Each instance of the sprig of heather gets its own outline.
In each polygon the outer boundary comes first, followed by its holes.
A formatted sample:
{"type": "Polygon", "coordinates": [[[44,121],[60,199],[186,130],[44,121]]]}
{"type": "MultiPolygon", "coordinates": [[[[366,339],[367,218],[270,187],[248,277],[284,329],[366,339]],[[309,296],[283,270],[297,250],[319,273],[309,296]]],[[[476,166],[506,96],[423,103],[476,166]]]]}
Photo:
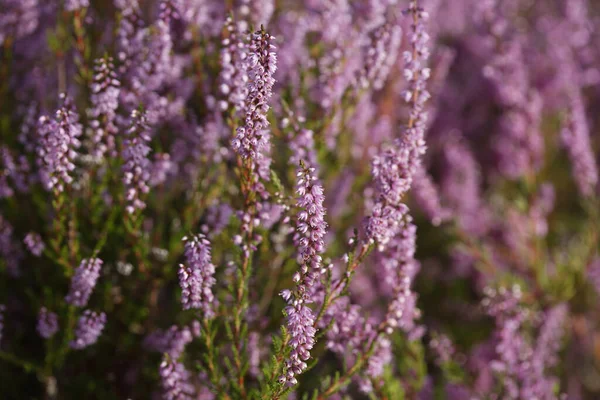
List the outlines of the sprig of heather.
{"type": "Polygon", "coordinates": [[[0,214],[0,254],[9,275],[13,277],[17,277],[21,275],[20,264],[24,256],[22,250],[18,243],[13,236],[14,230],[13,226],[4,218],[0,214]]]}
{"type": "Polygon", "coordinates": [[[163,398],[167,400],[190,400],[194,399],[194,387],[190,382],[191,374],[185,368],[183,364],[170,360],[168,356],[163,358],[163,361],[161,362],[159,372],[163,390],[163,398]]]}
{"type": "Polygon", "coordinates": [[[144,346],[152,350],[168,354],[171,359],[176,360],[182,355],[186,347],[193,339],[192,333],[188,327],[181,328],[175,325],[165,331],[161,330],[157,330],[149,334],[144,340],[144,346]]]}
{"type": "Polygon", "coordinates": [[[72,172],[75,168],[76,150],[80,145],[79,138],[82,132],[82,126],[79,122],[79,117],[74,104],[68,96],[60,94],[62,105],[56,112],[54,120],[47,116],[39,117],[37,131],[38,135],[37,160],[42,182],[47,189],[61,193],[65,187],[73,182],[72,172]]]}
{"type": "Polygon", "coordinates": [[[83,8],[89,7],[89,0],[66,0],[64,6],[66,11],[74,11],[79,10],[83,8]]]}
{"type": "Polygon", "coordinates": [[[427,115],[424,106],[429,97],[425,84],[430,75],[430,71],[427,65],[429,54],[428,42],[429,38],[422,21],[429,15],[418,6],[416,1],[411,1],[409,9],[405,12],[413,15],[413,21],[410,39],[412,51],[406,51],[403,56],[405,62],[404,75],[409,83],[409,89],[405,91],[403,95],[406,102],[411,106],[408,124],[401,137],[396,139],[393,144],[372,160],[372,174],[376,194],[373,215],[366,221],[366,234],[368,239],[376,242],[380,249],[384,249],[391,239],[397,235],[402,226],[400,222],[408,210],[402,202],[403,197],[410,188],[415,174],[421,163],[421,157],[426,151],[424,138],[427,115]]]}
{"type": "Polygon", "coordinates": [[[42,307],[39,312],[38,317],[37,330],[41,337],[48,339],[55,335],[59,328],[58,319],[57,314],[48,310],[44,307],[42,307]]]}
{"type": "Polygon", "coordinates": [[[572,172],[579,191],[583,196],[592,196],[598,184],[598,166],[595,159],[590,140],[590,131],[581,94],[576,88],[571,88],[569,95],[568,93],[569,110],[560,135],[562,143],[568,154],[572,167],[572,172]]]}
{"type": "Polygon", "coordinates": [[[269,124],[267,118],[267,114],[270,108],[269,104],[272,94],[272,89],[275,82],[273,76],[277,67],[277,59],[275,51],[274,37],[263,30],[251,33],[247,64],[249,81],[248,86],[248,92],[244,107],[246,114],[243,126],[238,127],[235,138],[231,142],[233,149],[244,159],[249,159],[255,163],[262,155],[262,150],[269,145],[270,139],[267,128],[269,124]]]}
{"type": "Polygon", "coordinates": [[[358,82],[361,87],[366,88],[372,86],[376,91],[382,88],[389,74],[397,59],[402,37],[402,30],[400,26],[393,17],[390,21],[385,21],[370,34],[371,37],[366,46],[363,50],[365,58],[364,65],[359,73],[358,82]]]}
{"type": "Polygon", "coordinates": [[[438,188],[433,181],[432,177],[428,174],[423,165],[421,165],[417,170],[413,180],[412,191],[417,205],[433,225],[438,226],[450,217],[450,212],[441,203],[441,199],[439,193],[438,188]]]}
{"type": "Polygon", "coordinates": [[[301,166],[297,174],[296,192],[298,196],[297,205],[301,210],[297,217],[296,233],[295,242],[298,248],[300,269],[293,277],[296,287],[293,291],[285,290],[280,294],[288,304],[285,309],[287,330],[290,335],[289,345],[291,349],[284,366],[284,372],[279,378],[279,382],[288,386],[294,386],[297,382],[296,376],[302,373],[307,367],[306,361],[310,359],[310,352],[315,343],[316,319],[313,310],[307,305],[313,302],[312,293],[313,288],[322,273],[322,254],[324,250],[324,237],[326,233],[327,225],[324,219],[325,214],[323,189],[314,173],[314,168],[301,166]]]}
{"type": "Polygon", "coordinates": [[[254,26],[267,26],[275,9],[274,0],[239,0],[238,10],[238,14],[254,26]]]}
{"type": "Polygon", "coordinates": [[[185,249],[186,265],[180,264],[178,275],[182,293],[181,300],[183,309],[198,309],[202,311],[204,318],[213,318],[217,302],[212,291],[212,287],[216,282],[215,275],[215,267],[211,260],[211,246],[209,241],[204,234],[198,234],[189,239],[185,236],[185,249]]]}
{"type": "Polygon", "coordinates": [[[84,307],[87,305],[90,296],[97,283],[103,262],[101,259],[95,258],[83,259],[72,278],[69,292],[65,298],[65,301],[70,304],[77,307],[84,307]]]}
{"type": "Polygon", "coordinates": [[[75,332],[75,339],[70,342],[70,347],[79,350],[87,347],[97,342],[97,341],[105,327],[107,321],[106,314],[102,312],[98,313],[90,310],[85,310],[82,316],[79,318],[75,332]]]}
{"type": "Polygon", "coordinates": [[[15,191],[19,193],[24,193],[28,192],[32,179],[31,168],[26,157],[21,154],[16,161],[15,159],[7,147],[1,146],[0,151],[0,199],[11,197],[15,194],[15,191]]]}
{"type": "Polygon", "coordinates": [[[101,162],[107,152],[115,152],[115,136],[118,129],[116,125],[116,111],[119,103],[120,86],[120,82],[116,74],[112,57],[105,57],[95,61],[93,81],[90,86],[91,92],[91,107],[88,111],[90,136],[91,142],[89,151],[92,156],[97,162],[101,162]]]}
{"type": "Polygon", "coordinates": [[[150,171],[151,165],[148,156],[151,150],[147,143],[150,141],[146,116],[145,112],[135,110],[131,113],[130,122],[130,126],[126,133],[126,138],[123,143],[122,156],[124,163],[122,168],[123,172],[123,181],[125,185],[125,197],[127,204],[126,209],[129,214],[133,214],[137,210],[143,210],[146,206],[143,199],[149,190],[150,171]]]}
{"type": "Polygon", "coordinates": [[[4,43],[7,38],[11,37],[17,40],[34,32],[39,25],[40,13],[40,9],[39,0],[10,0],[3,2],[3,12],[0,16],[0,45],[4,43]]]}
{"type": "Polygon", "coordinates": [[[248,49],[242,38],[240,37],[241,33],[238,29],[231,16],[228,16],[224,24],[225,36],[222,40],[222,48],[220,52],[220,61],[221,69],[219,77],[219,89],[224,99],[221,104],[221,110],[229,110],[234,109],[239,115],[245,115],[246,98],[248,94],[248,76],[246,64],[248,61],[247,53],[248,49]]]}
{"type": "Polygon", "coordinates": [[[0,343],[3,337],[4,325],[6,306],[4,304],[0,304],[0,343]]]}
{"type": "Polygon", "coordinates": [[[23,241],[29,252],[35,256],[40,257],[43,252],[45,248],[45,244],[39,234],[34,232],[29,232],[25,237],[23,241]]]}

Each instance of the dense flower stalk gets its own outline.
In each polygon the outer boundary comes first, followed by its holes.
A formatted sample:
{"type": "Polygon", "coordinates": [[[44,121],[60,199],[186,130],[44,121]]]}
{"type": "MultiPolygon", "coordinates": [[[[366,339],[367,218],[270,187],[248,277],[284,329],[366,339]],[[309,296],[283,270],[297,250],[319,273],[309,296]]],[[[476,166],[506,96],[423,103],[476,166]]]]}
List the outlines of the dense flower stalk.
{"type": "Polygon", "coordinates": [[[59,330],[58,318],[57,314],[48,310],[44,307],[42,307],[39,312],[37,326],[37,330],[41,337],[48,339],[52,337],[59,330]]]}
{"type": "Polygon", "coordinates": [[[585,196],[589,196],[593,194],[598,182],[598,166],[596,162],[590,141],[590,129],[587,120],[584,105],[580,94],[573,89],[569,96],[569,111],[566,122],[561,131],[561,137],[562,143],[567,152],[572,165],[572,173],[580,193],[585,196]]]}
{"type": "Polygon", "coordinates": [[[167,353],[171,359],[176,360],[182,355],[185,348],[193,339],[192,333],[188,327],[181,328],[175,325],[166,330],[167,331],[159,330],[155,331],[148,335],[144,340],[144,345],[148,348],[163,353],[167,353]]]}
{"type": "Polygon", "coordinates": [[[211,248],[209,240],[202,234],[198,234],[189,239],[184,237],[185,245],[185,249],[186,265],[181,264],[179,268],[179,280],[182,291],[181,301],[184,309],[197,309],[202,310],[205,318],[211,318],[214,314],[216,300],[211,289],[216,282],[215,275],[215,267],[211,261],[211,248]]]}
{"type": "Polygon", "coordinates": [[[166,400],[193,400],[194,388],[189,382],[191,375],[182,364],[165,358],[160,365],[160,369],[159,372],[163,389],[163,398],[166,400]]]}
{"type": "Polygon", "coordinates": [[[310,358],[310,351],[315,343],[315,316],[308,304],[312,302],[311,291],[322,272],[322,254],[324,250],[324,238],[328,224],[324,221],[325,211],[323,206],[324,198],[322,186],[319,184],[313,168],[303,166],[298,170],[297,177],[296,192],[298,196],[297,203],[300,209],[297,219],[295,243],[297,244],[301,269],[295,274],[293,279],[297,286],[294,291],[284,290],[281,295],[288,304],[285,309],[286,317],[286,325],[291,338],[289,344],[291,348],[290,354],[285,363],[285,373],[279,378],[281,382],[293,387],[297,382],[296,376],[302,373],[307,367],[306,361],[310,358]]]}
{"type": "Polygon", "coordinates": [[[1,146],[0,151],[0,199],[11,197],[15,194],[15,191],[19,193],[26,193],[29,189],[32,176],[29,163],[26,157],[21,155],[15,160],[12,154],[7,147],[1,146]]]}
{"type": "Polygon", "coordinates": [[[4,325],[6,306],[4,304],[0,304],[0,343],[3,337],[4,325]]]}
{"type": "Polygon", "coordinates": [[[79,138],[82,132],[82,127],[75,107],[70,98],[63,94],[61,96],[62,105],[56,112],[54,120],[46,116],[39,117],[38,126],[38,139],[37,154],[42,182],[47,189],[62,192],[65,186],[73,181],[72,173],[75,168],[74,162],[77,154],[76,150],[80,145],[79,138]]]}
{"type": "Polygon", "coordinates": [[[65,3],[65,10],[68,11],[74,11],[87,7],[89,7],[89,0],[66,0],[65,3]]]}
{"type": "Polygon", "coordinates": [[[251,34],[247,61],[249,82],[247,95],[244,107],[246,114],[243,126],[238,127],[236,135],[232,142],[233,149],[244,158],[255,161],[262,156],[262,150],[269,145],[270,140],[267,129],[269,124],[267,118],[267,114],[269,110],[269,101],[272,95],[272,89],[275,82],[273,76],[277,67],[277,60],[274,43],[274,37],[263,30],[251,34]]]}
{"type": "Polygon", "coordinates": [[[225,99],[221,105],[222,109],[227,110],[233,107],[238,114],[245,114],[245,101],[248,94],[247,84],[249,79],[246,66],[248,49],[242,39],[239,31],[231,16],[229,16],[226,21],[224,27],[226,34],[221,43],[222,47],[220,55],[221,72],[219,77],[220,85],[219,87],[221,94],[225,99]]]}
{"type": "Polygon", "coordinates": [[[72,278],[70,289],[65,299],[67,303],[77,307],[85,307],[89,300],[90,295],[95,287],[100,274],[103,261],[97,258],[83,259],[72,278]]]}
{"type": "Polygon", "coordinates": [[[45,248],[45,245],[40,235],[34,232],[29,232],[24,239],[24,243],[30,253],[37,257],[41,256],[45,248]]]}
{"type": "Polygon", "coordinates": [[[120,82],[117,77],[114,66],[113,61],[111,57],[106,57],[96,60],[93,81],[90,88],[92,93],[90,99],[91,103],[91,107],[88,111],[88,116],[90,119],[90,135],[91,143],[90,154],[98,161],[102,160],[106,152],[114,152],[115,148],[115,136],[117,132],[116,120],[116,112],[118,105],[120,90],[120,82]]]}
{"type": "Polygon", "coordinates": [[[372,173],[376,194],[375,204],[372,217],[367,220],[366,233],[368,238],[377,242],[382,250],[397,233],[402,226],[400,222],[407,210],[402,201],[405,194],[410,188],[415,174],[421,162],[420,158],[425,151],[424,137],[427,114],[424,108],[425,103],[429,97],[425,84],[430,75],[430,70],[426,66],[429,55],[428,43],[429,38],[422,21],[427,18],[427,14],[413,0],[408,11],[413,17],[412,32],[410,36],[412,52],[406,51],[404,55],[405,66],[404,75],[409,83],[409,89],[404,92],[404,98],[411,107],[409,122],[401,137],[395,140],[393,144],[372,160],[372,173]]]}
{"type": "Polygon", "coordinates": [[[150,171],[151,165],[148,156],[151,150],[148,144],[150,137],[148,131],[148,127],[145,113],[135,110],[131,114],[131,121],[130,126],[126,133],[126,138],[123,143],[122,157],[124,162],[123,169],[123,180],[126,190],[125,195],[127,203],[126,209],[129,214],[133,214],[137,210],[143,210],[146,206],[143,197],[149,190],[150,171]]]}
{"type": "Polygon", "coordinates": [[[424,168],[423,166],[417,169],[417,170],[413,180],[413,194],[418,207],[420,208],[433,225],[437,226],[449,218],[450,214],[448,210],[441,204],[441,200],[436,186],[431,177],[424,168]]]}
{"type": "Polygon", "coordinates": [[[0,257],[3,261],[9,275],[13,277],[18,277],[21,273],[20,268],[20,264],[23,258],[23,253],[22,249],[16,241],[13,235],[14,229],[10,223],[0,215],[0,257]]]}
{"type": "Polygon", "coordinates": [[[17,40],[30,34],[36,30],[39,24],[40,10],[39,0],[7,0],[2,3],[3,9],[0,18],[0,44],[3,44],[5,40],[9,37],[17,40]]]}
{"type": "Polygon", "coordinates": [[[391,20],[383,23],[372,32],[370,41],[364,50],[365,59],[363,69],[359,76],[359,83],[362,87],[366,88],[370,86],[377,90],[382,88],[389,74],[397,59],[402,37],[402,30],[395,18],[391,20]]]}
{"type": "Polygon", "coordinates": [[[75,332],[75,339],[70,343],[70,347],[74,349],[82,349],[96,343],[101,334],[104,329],[107,320],[105,312],[98,313],[90,310],[85,310],[83,314],[79,319],[75,332]]]}

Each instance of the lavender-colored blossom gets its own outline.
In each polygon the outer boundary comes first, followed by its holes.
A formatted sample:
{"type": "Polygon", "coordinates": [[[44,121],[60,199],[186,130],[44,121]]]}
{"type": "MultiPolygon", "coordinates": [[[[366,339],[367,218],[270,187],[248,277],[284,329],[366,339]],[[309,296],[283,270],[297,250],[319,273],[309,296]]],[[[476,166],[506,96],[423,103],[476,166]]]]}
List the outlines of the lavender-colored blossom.
{"type": "Polygon", "coordinates": [[[272,89],[275,81],[272,75],[276,72],[277,62],[273,37],[265,31],[257,31],[251,35],[247,62],[249,79],[248,90],[244,108],[246,112],[244,125],[239,127],[235,137],[232,141],[232,148],[245,159],[249,158],[255,160],[261,157],[263,148],[267,147],[270,141],[267,129],[268,125],[267,115],[269,108],[269,101],[272,95],[272,89]]]}
{"type": "Polygon", "coordinates": [[[402,30],[398,22],[393,19],[390,21],[386,21],[371,33],[371,38],[364,50],[365,58],[363,69],[359,76],[359,83],[364,89],[372,85],[374,89],[378,90],[382,88],[389,74],[397,59],[402,37],[402,30]]]}
{"type": "Polygon", "coordinates": [[[83,259],[72,278],[69,292],[65,298],[66,302],[77,307],[85,307],[93,290],[95,287],[100,274],[103,261],[97,258],[83,259]]]}
{"type": "Polygon", "coordinates": [[[288,304],[285,309],[287,329],[291,337],[289,344],[291,348],[289,356],[285,362],[285,373],[280,377],[279,381],[293,387],[297,382],[296,376],[302,373],[308,367],[306,362],[310,357],[310,351],[315,343],[315,316],[312,310],[307,304],[312,303],[311,291],[322,272],[322,254],[324,250],[324,238],[328,224],[324,221],[325,211],[323,206],[324,198],[322,186],[319,184],[313,168],[303,166],[298,170],[297,177],[296,191],[298,196],[297,203],[301,210],[297,216],[296,235],[294,240],[298,248],[300,269],[295,275],[293,279],[297,286],[294,291],[285,290],[280,294],[288,304]]]}
{"type": "Polygon", "coordinates": [[[179,270],[179,282],[182,289],[181,301],[184,309],[199,309],[203,311],[204,317],[209,318],[214,317],[216,301],[212,291],[212,287],[216,282],[215,275],[215,267],[211,261],[211,246],[206,236],[201,233],[190,238],[184,238],[185,244],[185,249],[186,265],[181,264],[179,270]]]}
{"type": "MultiPolygon", "coordinates": [[[[245,19],[254,26],[267,26],[275,9],[274,0],[239,0],[238,12],[241,17],[245,19]]],[[[242,31],[249,28],[246,26],[242,26],[242,31]]]]}
{"type": "Polygon", "coordinates": [[[133,214],[137,210],[143,210],[146,205],[142,198],[149,190],[150,171],[151,165],[148,156],[151,150],[147,143],[151,140],[148,134],[148,127],[145,113],[135,110],[131,113],[131,121],[130,126],[126,134],[126,138],[123,143],[123,151],[122,156],[124,161],[123,170],[124,175],[123,180],[126,190],[125,195],[127,202],[126,210],[129,214],[133,214]]]}
{"type": "Polygon", "coordinates": [[[21,154],[16,161],[11,152],[7,147],[1,146],[0,149],[0,199],[5,198],[12,197],[16,191],[19,193],[26,193],[29,189],[32,178],[29,163],[26,157],[21,154]]]}
{"type": "Polygon", "coordinates": [[[176,360],[182,355],[185,348],[193,339],[192,333],[189,327],[180,328],[174,325],[167,330],[166,331],[160,330],[155,331],[148,335],[144,340],[144,345],[148,348],[163,353],[167,353],[171,359],[176,360]]]}
{"type": "Polygon", "coordinates": [[[4,323],[6,307],[4,304],[0,304],[0,341],[2,340],[4,328],[4,323]]]}
{"type": "Polygon", "coordinates": [[[454,344],[453,344],[451,339],[447,335],[443,334],[434,334],[429,344],[429,346],[432,351],[434,355],[436,364],[440,365],[440,366],[450,361],[455,352],[454,344]]]}
{"type": "Polygon", "coordinates": [[[91,144],[90,153],[96,160],[101,161],[106,152],[115,152],[115,136],[118,129],[115,121],[120,91],[120,82],[117,77],[111,56],[96,60],[93,81],[90,87],[91,91],[91,107],[88,111],[88,116],[90,119],[90,134],[91,144]]]}
{"type": "Polygon", "coordinates": [[[13,277],[18,277],[20,274],[20,263],[23,258],[23,251],[13,236],[14,229],[10,223],[0,215],[0,259],[3,261],[9,275],[13,277]]]}
{"type": "Polygon", "coordinates": [[[600,295],[600,257],[596,257],[586,268],[586,274],[587,278],[598,295],[600,295]]]}
{"type": "Polygon", "coordinates": [[[430,175],[425,170],[422,165],[417,169],[413,180],[412,193],[418,206],[424,213],[433,225],[437,226],[449,218],[450,214],[448,210],[442,206],[438,190],[430,175]]]}
{"type": "Polygon", "coordinates": [[[80,145],[79,138],[82,132],[82,127],[79,121],[79,117],[71,99],[65,95],[61,94],[62,105],[56,112],[54,120],[45,115],[38,119],[38,139],[37,154],[42,182],[47,189],[62,192],[65,186],[73,181],[72,172],[75,168],[74,161],[77,155],[75,151],[80,145]]]}
{"type": "Polygon", "coordinates": [[[24,239],[24,243],[30,253],[37,257],[41,256],[45,248],[45,245],[40,235],[34,232],[31,232],[26,235],[24,239]]]}
{"type": "Polygon", "coordinates": [[[42,307],[39,312],[38,318],[37,329],[38,332],[43,338],[48,339],[52,337],[59,330],[58,318],[57,314],[48,310],[44,307],[42,307]]]}
{"type": "Polygon", "coordinates": [[[69,343],[71,348],[80,350],[96,343],[101,334],[104,329],[107,320],[105,312],[98,313],[90,310],[85,310],[83,314],[79,319],[75,331],[75,339],[69,343]]]}
{"type": "Polygon", "coordinates": [[[590,141],[590,131],[585,112],[585,108],[581,94],[574,89],[572,89],[569,95],[569,111],[566,122],[561,131],[561,137],[562,143],[568,153],[572,166],[572,172],[579,190],[582,195],[589,196],[593,194],[598,182],[598,166],[596,162],[590,141]]]}
{"type": "Polygon", "coordinates": [[[75,11],[84,8],[89,7],[89,0],[66,0],[64,6],[66,11],[75,11]]]}
{"type": "Polygon", "coordinates": [[[163,398],[166,400],[190,400],[194,399],[194,386],[190,383],[191,375],[185,368],[183,364],[164,358],[160,365],[160,370],[159,370],[163,391],[163,398]]]}
{"type": "Polygon", "coordinates": [[[176,165],[171,161],[170,154],[166,153],[155,153],[150,172],[149,186],[153,187],[161,185],[167,181],[168,177],[176,172],[176,165]]]}
{"type": "Polygon", "coordinates": [[[2,14],[0,14],[0,46],[9,38],[17,40],[33,33],[39,27],[40,9],[39,0],[6,0],[2,2],[2,14]]]}
{"type": "Polygon", "coordinates": [[[429,96],[425,84],[431,72],[426,66],[429,55],[428,43],[429,38],[422,21],[427,18],[427,13],[417,6],[417,2],[412,1],[407,13],[413,16],[412,31],[410,37],[412,52],[406,51],[404,55],[405,66],[404,75],[409,83],[409,89],[404,92],[404,99],[411,105],[410,118],[402,137],[395,140],[393,144],[372,160],[372,174],[377,195],[371,217],[366,222],[366,233],[369,240],[373,240],[378,243],[380,249],[384,248],[403,226],[401,219],[407,211],[406,207],[402,202],[405,193],[409,190],[426,148],[424,137],[427,114],[423,107],[429,96]]]}
{"type": "Polygon", "coordinates": [[[380,381],[385,369],[385,366],[391,364],[393,357],[391,341],[388,338],[382,337],[377,340],[375,345],[374,352],[367,362],[366,368],[364,373],[368,379],[361,379],[359,384],[360,390],[364,393],[373,393],[373,388],[372,381],[380,381]]]}
{"type": "Polygon", "coordinates": [[[245,114],[245,101],[248,94],[248,76],[246,64],[248,60],[247,54],[248,50],[246,45],[241,38],[241,34],[230,15],[226,20],[224,28],[226,35],[222,41],[222,48],[220,54],[220,59],[221,69],[219,78],[220,84],[219,88],[222,96],[225,98],[220,108],[227,110],[233,107],[238,114],[245,114]]]}
{"type": "Polygon", "coordinates": [[[394,330],[398,328],[410,334],[414,332],[416,327],[415,320],[420,317],[420,312],[416,305],[417,295],[412,289],[412,283],[419,268],[418,262],[413,258],[416,250],[416,226],[410,221],[410,217],[407,217],[406,225],[402,228],[398,236],[394,237],[387,247],[386,262],[383,263],[382,278],[392,287],[392,300],[388,307],[387,313],[384,322],[386,326],[386,331],[391,334],[394,330]]]}

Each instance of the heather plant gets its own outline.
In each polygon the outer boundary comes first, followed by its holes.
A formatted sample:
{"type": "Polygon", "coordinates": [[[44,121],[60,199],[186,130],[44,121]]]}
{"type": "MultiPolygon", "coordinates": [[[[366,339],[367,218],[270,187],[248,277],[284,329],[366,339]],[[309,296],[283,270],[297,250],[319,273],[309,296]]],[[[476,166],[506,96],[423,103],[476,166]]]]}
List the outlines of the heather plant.
{"type": "Polygon", "coordinates": [[[458,0],[0,0],[0,392],[3,399],[43,398],[48,399],[458,399],[597,399],[600,395],[600,187],[598,182],[600,146],[600,7],[594,1],[458,0]]]}

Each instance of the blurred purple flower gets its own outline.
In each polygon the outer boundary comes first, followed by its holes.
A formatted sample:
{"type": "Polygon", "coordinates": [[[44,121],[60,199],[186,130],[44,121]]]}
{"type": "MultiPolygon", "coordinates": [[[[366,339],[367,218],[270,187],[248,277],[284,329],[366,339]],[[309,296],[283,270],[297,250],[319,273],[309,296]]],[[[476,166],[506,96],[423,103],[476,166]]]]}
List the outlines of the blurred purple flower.
{"type": "Polygon", "coordinates": [[[201,233],[190,238],[184,238],[185,244],[185,250],[186,264],[180,264],[178,275],[182,293],[181,298],[183,309],[197,309],[202,310],[204,318],[212,318],[215,313],[215,309],[217,302],[212,292],[212,288],[216,281],[214,277],[215,271],[215,267],[212,263],[211,258],[211,247],[207,237],[201,233]]]}
{"type": "Polygon", "coordinates": [[[31,232],[26,235],[24,239],[24,243],[30,253],[39,258],[43,252],[45,248],[45,244],[39,234],[34,232],[31,232]]]}
{"type": "Polygon", "coordinates": [[[98,313],[90,310],[85,310],[82,316],[79,318],[75,332],[75,339],[70,342],[70,347],[79,350],[87,347],[97,342],[97,341],[105,327],[106,321],[106,314],[102,312],[98,313]]]}
{"type": "Polygon", "coordinates": [[[48,339],[52,337],[58,331],[59,327],[58,322],[58,318],[57,314],[48,310],[44,307],[42,307],[39,312],[38,318],[37,329],[38,332],[43,338],[48,339]]]}
{"type": "Polygon", "coordinates": [[[83,259],[72,278],[69,292],[65,298],[65,301],[70,304],[77,307],[85,307],[94,288],[100,275],[100,271],[103,263],[103,261],[97,258],[83,259]]]}

